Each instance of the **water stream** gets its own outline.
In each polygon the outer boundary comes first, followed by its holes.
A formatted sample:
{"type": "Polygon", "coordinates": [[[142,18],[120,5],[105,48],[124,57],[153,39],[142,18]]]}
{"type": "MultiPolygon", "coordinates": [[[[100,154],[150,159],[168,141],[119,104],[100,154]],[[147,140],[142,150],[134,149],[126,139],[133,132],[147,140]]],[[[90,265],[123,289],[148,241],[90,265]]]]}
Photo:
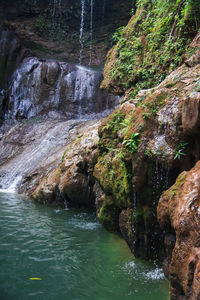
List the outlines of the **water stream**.
{"type": "Polygon", "coordinates": [[[83,38],[84,23],[85,21],[85,0],[81,0],[81,16],[80,31],[79,39],[80,45],[79,61],[79,64],[83,63],[82,62],[83,46],[84,41],[83,38]]]}
{"type": "Polygon", "coordinates": [[[160,268],[151,263],[133,259],[133,257],[124,241],[117,236],[107,232],[98,222],[93,212],[76,210],[65,210],[43,206],[22,197],[12,194],[0,193],[0,259],[1,263],[0,274],[0,288],[2,300],[50,299],[57,300],[119,300],[123,299],[140,300],[168,300],[168,283],[160,268]],[[33,281],[32,278],[39,278],[33,281]]]}
{"type": "Polygon", "coordinates": [[[93,34],[93,10],[94,0],[91,0],[90,5],[90,55],[89,66],[91,65],[92,61],[92,50],[93,34]]]}

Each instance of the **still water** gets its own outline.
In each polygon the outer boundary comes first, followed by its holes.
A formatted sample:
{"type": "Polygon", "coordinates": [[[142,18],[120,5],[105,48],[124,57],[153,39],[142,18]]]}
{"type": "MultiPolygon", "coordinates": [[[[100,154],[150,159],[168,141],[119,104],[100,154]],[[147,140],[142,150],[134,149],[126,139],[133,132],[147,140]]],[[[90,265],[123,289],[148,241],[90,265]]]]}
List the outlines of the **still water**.
{"type": "Polygon", "coordinates": [[[161,269],[150,263],[134,259],[124,241],[115,235],[107,232],[98,222],[94,214],[89,211],[58,209],[40,205],[22,197],[11,194],[0,193],[0,300],[24,300],[28,299],[47,300],[124,300],[128,299],[137,300],[168,300],[168,283],[163,274],[161,269]],[[42,280],[31,280],[31,278],[39,278],[42,280]]]}

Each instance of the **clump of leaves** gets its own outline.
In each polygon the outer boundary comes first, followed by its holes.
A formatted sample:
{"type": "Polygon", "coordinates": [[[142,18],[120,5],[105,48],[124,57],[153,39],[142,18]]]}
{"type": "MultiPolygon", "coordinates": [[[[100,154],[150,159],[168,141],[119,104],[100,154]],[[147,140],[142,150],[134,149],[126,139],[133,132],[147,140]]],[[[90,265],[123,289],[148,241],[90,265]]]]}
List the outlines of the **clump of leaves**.
{"type": "Polygon", "coordinates": [[[125,28],[125,26],[122,26],[121,28],[120,26],[112,36],[112,41],[113,43],[117,43],[121,38],[125,28]]]}
{"type": "Polygon", "coordinates": [[[152,155],[152,152],[150,148],[147,148],[145,152],[145,154],[148,158],[152,157],[153,153],[152,155]]]}
{"type": "Polygon", "coordinates": [[[181,159],[181,157],[186,155],[185,151],[184,153],[186,146],[188,144],[183,142],[179,144],[174,151],[174,160],[177,159],[181,159]]]}
{"type": "Polygon", "coordinates": [[[140,140],[140,133],[134,133],[132,134],[130,139],[127,139],[123,141],[123,145],[127,146],[126,147],[129,151],[129,152],[133,153],[137,151],[139,142],[140,140]]]}
{"type": "Polygon", "coordinates": [[[150,113],[143,113],[142,115],[143,119],[150,119],[150,113]]]}

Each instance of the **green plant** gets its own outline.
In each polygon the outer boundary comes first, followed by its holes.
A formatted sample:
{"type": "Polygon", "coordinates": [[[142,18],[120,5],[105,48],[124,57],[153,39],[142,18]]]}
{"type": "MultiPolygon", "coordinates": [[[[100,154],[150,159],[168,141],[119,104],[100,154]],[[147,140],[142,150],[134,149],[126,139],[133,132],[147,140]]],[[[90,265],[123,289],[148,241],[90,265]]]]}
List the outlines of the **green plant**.
{"type": "Polygon", "coordinates": [[[122,26],[121,28],[120,26],[112,36],[112,41],[115,43],[117,43],[121,38],[125,28],[125,26],[122,26]]]}
{"type": "Polygon", "coordinates": [[[150,119],[150,113],[143,113],[142,115],[143,119],[150,119]]]}
{"type": "Polygon", "coordinates": [[[187,143],[186,143],[183,142],[179,144],[174,151],[174,159],[180,159],[181,157],[186,155],[184,151],[186,147],[187,143]]]}
{"type": "Polygon", "coordinates": [[[125,145],[128,149],[129,151],[133,153],[137,151],[138,146],[140,139],[140,133],[133,133],[131,136],[131,138],[123,141],[123,145],[125,145]]]}
{"type": "Polygon", "coordinates": [[[145,154],[148,158],[152,157],[153,153],[152,155],[152,152],[150,148],[146,148],[145,154]]]}

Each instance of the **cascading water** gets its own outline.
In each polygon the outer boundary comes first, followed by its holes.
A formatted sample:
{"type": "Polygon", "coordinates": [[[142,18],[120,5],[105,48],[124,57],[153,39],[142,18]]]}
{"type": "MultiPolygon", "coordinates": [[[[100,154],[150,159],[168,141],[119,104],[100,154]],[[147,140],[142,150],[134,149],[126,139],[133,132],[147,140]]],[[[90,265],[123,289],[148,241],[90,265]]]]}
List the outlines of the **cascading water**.
{"type": "Polygon", "coordinates": [[[84,30],[85,14],[85,0],[81,0],[81,16],[80,31],[79,39],[80,45],[79,61],[79,64],[83,63],[82,62],[83,49],[84,41],[83,36],[84,30]]]}
{"type": "Polygon", "coordinates": [[[93,10],[94,0],[91,0],[90,5],[90,56],[89,65],[91,65],[92,61],[92,51],[93,35],[93,10]]]}
{"type": "Polygon", "coordinates": [[[57,118],[66,117],[70,119],[85,118],[96,118],[101,116],[97,114],[107,115],[119,102],[119,97],[107,94],[99,88],[102,80],[102,74],[98,72],[78,66],[65,63],[50,61],[42,61],[35,58],[26,58],[13,75],[13,79],[9,89],[9,107],[5,117],[7,119],[29,119],[36,116],[41,116],[57,118]]]}
{"type": "Polygon", "coordinates": [[[157,248],[156,244],[160,242],[161,245],[162,243],[162,235],[160,232],[160,228],[157,219],[157,215],[156,210],[161,193],[168,188],[168,171],[161,165],[160,165],[158,160],[156,160],[155,165],[155,171],[153,177],[153,183],[152,204],[152,228],[150,233],[149,231],[150,240],[151,250],[154,255],[155,258],[157,258],[157,248]]]}
{"type": "Polygon", "coordinates": [[[61,144],[65,147],[67,138],[64,132],[69,133],[71,124],[78,124],[81,122],[105,116],[110,113],[119,102],[119,97],[107,94],[99,88],[102,78],[102,74],[98,72],[78,66],[60,62],[40,60],[34,57],[25,58],[21,65],[13,75],[12,82],[8,91],[8,109],[4,117],[8,121],[25,120],[24,123],[19,123],[16,128],[17,132],[9,132],[8,137],[11,135],[13,140],[20,138],[20,151],[12,148],[7,160],[6,154],[8,151],[5,145],[9,144],[9,139],[6,143],[5,139],[0,140],[0,158],[0,188],[14,190],[19,180],[21,185],[23,182],[24,178],[33,173],[37,173],[38,164],[42,167],[43,162],[52,164],[59,150],[60,158],[64,152],[65,148],[58,150],[61,144]],[[15,157],[12,156],[15,152],[19,154],[15,157]],[[36,137],[41,131],[41,135],[37,139],[36,137]],[[52,152],[52,162],[50,158],[52,152]],[[6,165],[1,165],[6,162],[6,165]]]}

